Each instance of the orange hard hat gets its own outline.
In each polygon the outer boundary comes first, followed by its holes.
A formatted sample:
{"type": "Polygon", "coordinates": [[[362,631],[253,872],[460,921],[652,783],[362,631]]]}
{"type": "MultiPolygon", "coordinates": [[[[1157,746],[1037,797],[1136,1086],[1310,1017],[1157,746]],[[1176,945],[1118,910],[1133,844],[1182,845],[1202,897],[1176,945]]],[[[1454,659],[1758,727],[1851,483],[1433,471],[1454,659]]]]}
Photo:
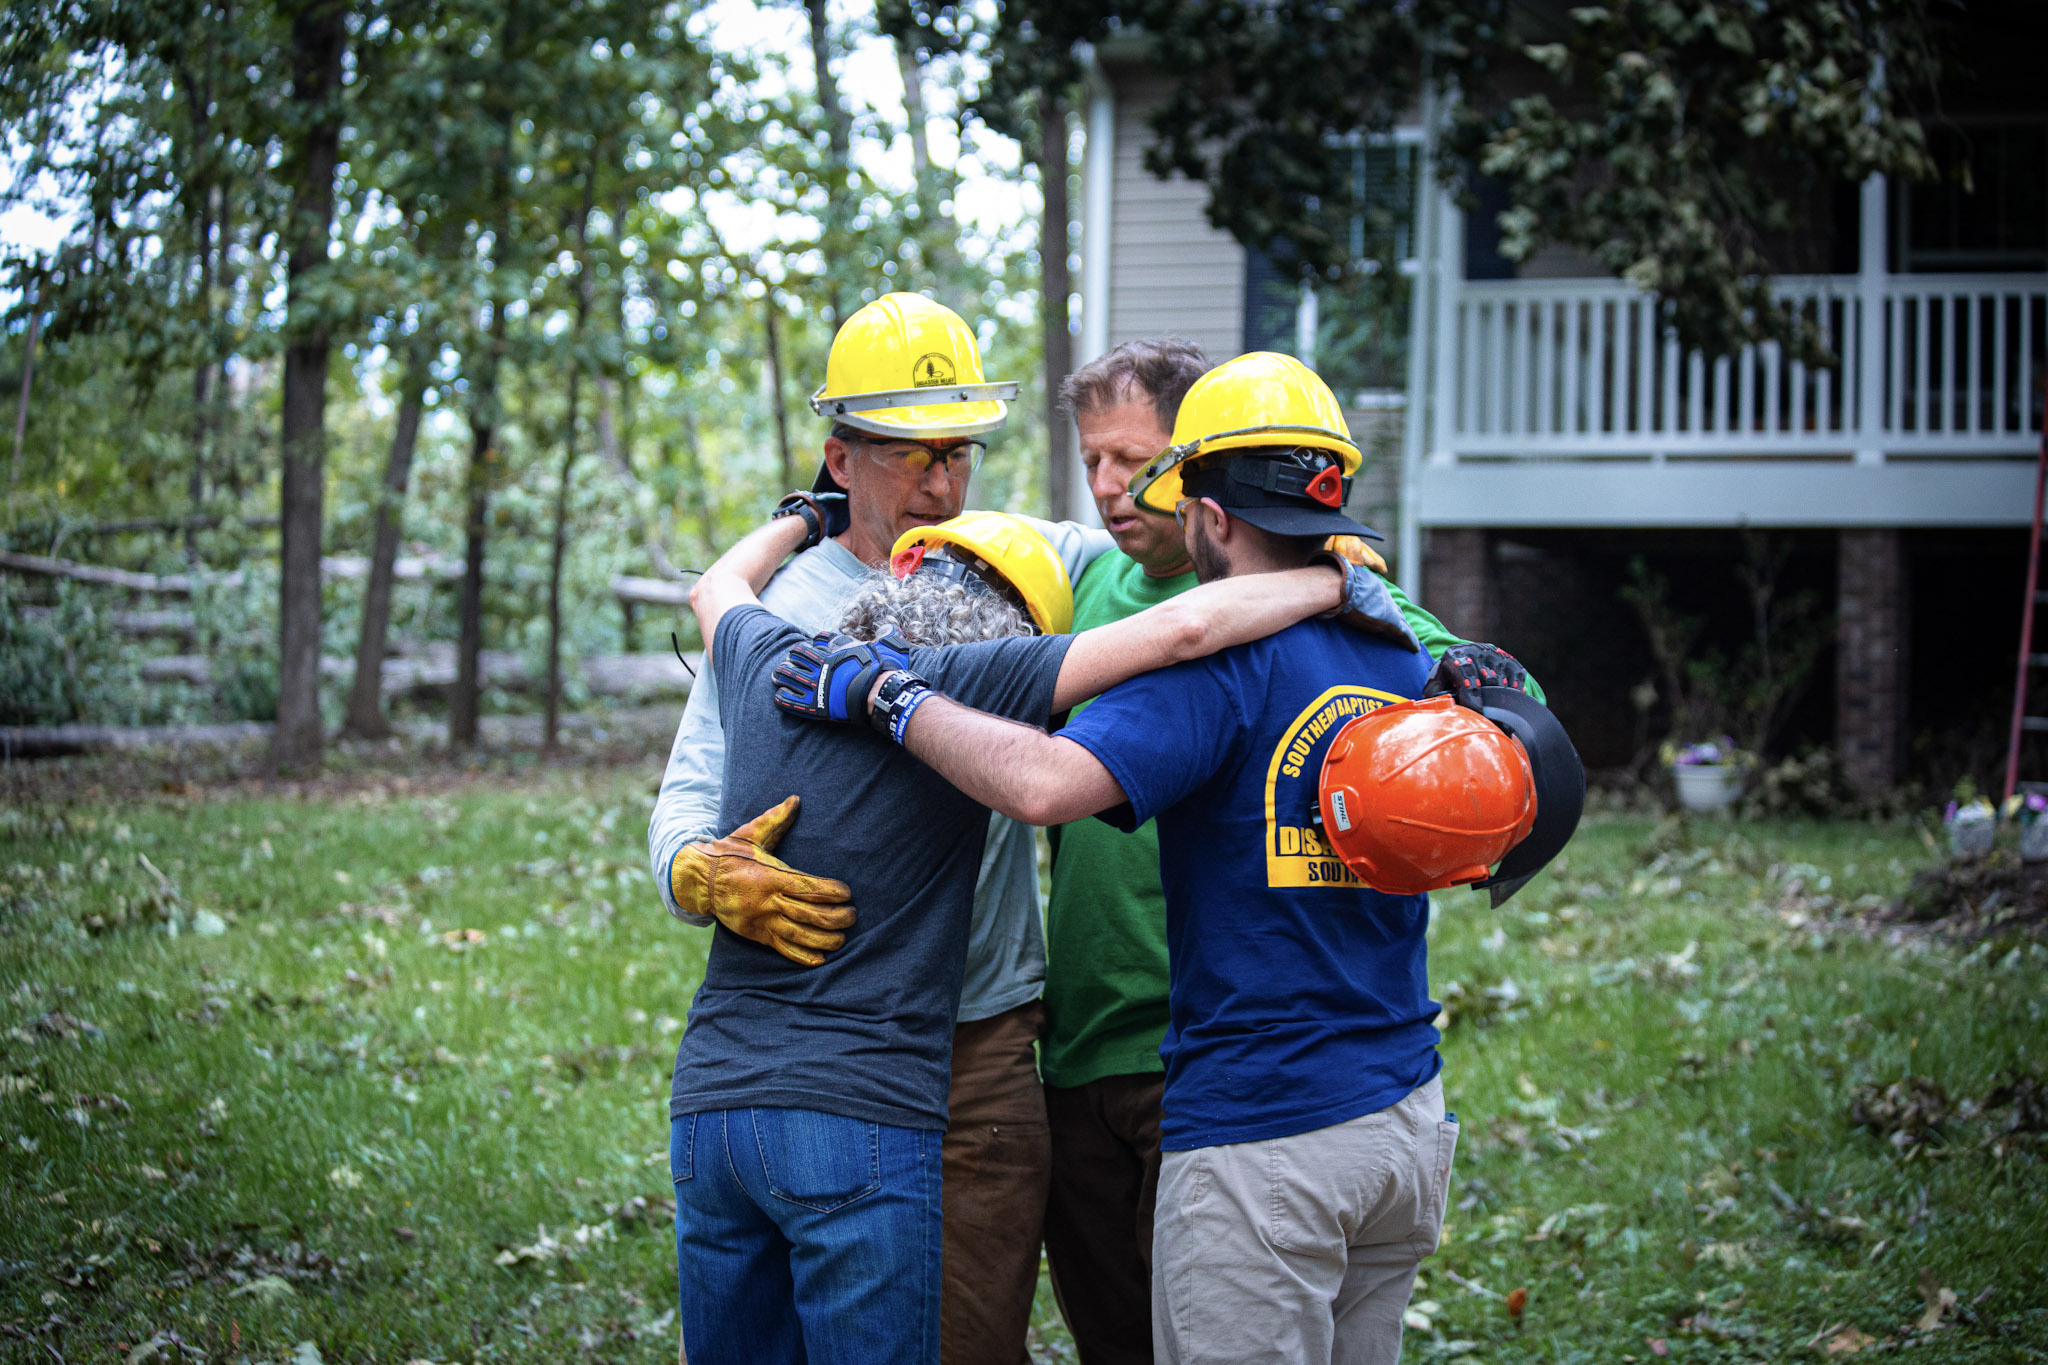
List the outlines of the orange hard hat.
{"type": "Polygon", "coordinates": [[[1342,861],[1370,887],[1389,894],[1409,895],[1488,879],[1492,866],[1529,835],[1538,817],[1537,783],[1529,756],[1520,742],[1479,711],[1463,707],[1449,694],[1384,706],[1350,721],[1332,743],[1319,778],[1319,795],[1324,837],[1342,861]]]}

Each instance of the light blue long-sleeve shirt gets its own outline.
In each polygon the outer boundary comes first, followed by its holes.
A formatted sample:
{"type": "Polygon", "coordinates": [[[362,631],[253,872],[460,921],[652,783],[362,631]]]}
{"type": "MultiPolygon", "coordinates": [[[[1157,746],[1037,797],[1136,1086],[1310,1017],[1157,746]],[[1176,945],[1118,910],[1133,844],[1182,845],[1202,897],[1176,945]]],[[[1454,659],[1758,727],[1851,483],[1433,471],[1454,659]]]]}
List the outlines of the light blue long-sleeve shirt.
{"type": "MultiPolygon", "coordinates": [[[[1031,828],[994,813],[991,820],[973,906],[964,985],[957,1017],[962,1023],[985,1019],[1039,997],[1046,973],[1035,843],[1031,828]]],[[[731,833],[718,826],[725,748],[713,670],[703,669],[685,705],[650,824],[649,843],[652,876],[670,913],[700,927],[712,923],[708,917],[685,915],[674,902],[668,872],[675,855],[684,845],[731,833]]],[[[760,595],[766,608],[807,633],[836,628],[846,604],[872,570],[836,541],[826,541],[789,561],[760,595]]],[[[1094,558],[1114,546],[1107,532],[1074,524],[1025,519],[1048,538],[1074,582],[1094,558]]],[[[802,868],[817,876],[838,876],[838,868],[802,868]]]]}

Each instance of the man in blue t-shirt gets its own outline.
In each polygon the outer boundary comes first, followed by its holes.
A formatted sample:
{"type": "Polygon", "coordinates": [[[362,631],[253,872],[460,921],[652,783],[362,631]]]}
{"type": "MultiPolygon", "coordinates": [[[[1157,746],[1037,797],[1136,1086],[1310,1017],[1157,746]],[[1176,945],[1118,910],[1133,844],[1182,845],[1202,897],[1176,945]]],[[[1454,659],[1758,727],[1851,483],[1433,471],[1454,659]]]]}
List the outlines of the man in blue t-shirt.
{"type": "MultiPolygon", "coordinates": [[[[1170,1010],[1153,1274],[1154,1347],[1162,1361],[1394,1361],[1417,1263],[1437,1245],[1457,1128],[1444,1111],[1424,945],[1428,900],[1367,890],[1323,842],[1314,815],[1321,759],[1343,724],[1370,709],[1422,694],[1432,664],[1426,652],[1308,620],[1270,637],[1135,678],[1107,692],[1056,737],[933,696],[900,731],[902,743],[961,791],[1026,823],[1050,825],[1096,814],[1124,829],[1157,818],[1168,919],[1170,1010]]],[[[1359,458],[1330,390],[1294,359],[1254,352],[1204,375],[1183,401],[1172,446],[1132,481],[1139,506],[1181,516],[1191,559],[1203,582],[1304,563],[1327,534],[1371,534],[1338,510],[1359,458]]]]}

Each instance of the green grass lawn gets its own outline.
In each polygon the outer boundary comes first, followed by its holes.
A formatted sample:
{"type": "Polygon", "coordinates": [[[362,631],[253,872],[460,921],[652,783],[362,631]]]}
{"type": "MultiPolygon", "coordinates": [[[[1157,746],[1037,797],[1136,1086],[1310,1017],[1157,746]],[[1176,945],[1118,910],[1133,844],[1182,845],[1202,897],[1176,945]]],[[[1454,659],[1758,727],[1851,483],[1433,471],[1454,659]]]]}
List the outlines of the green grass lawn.
{"type": "MultiPolygon", "coordinates": [[[[24,799],[0,817],[0,1359],[261,1361],[673,1360],[675,1346],[665,1103],[672,1052],[705,956],[706,936],[668,920],[647,883],[643,849],[652,767],[397,780],[372,774],[278,798],[246,787],[63,803],[24,799]]],[[[1445,1083],[1463,1125],[1445,1247],[1426,1267],[1410,1317],[1410,1360],[1775,1360],[1908,1350],[1921,1361],[2048,1358],[2045,947],[2027,940],[1960,942],[1857,928],[1855,909],[1895,895],[1932,856],[1915,828],[1848,824],[1672,827],[1603,818],[1586,827],[1564,863],[1498,914],[1467,892],[1440,897],[1431,975],[1449,1008],[1445,1083]]],[[[1073,1358],[1046,1294],[1033,1348],[1045,1359],[1073,1358]]]]}

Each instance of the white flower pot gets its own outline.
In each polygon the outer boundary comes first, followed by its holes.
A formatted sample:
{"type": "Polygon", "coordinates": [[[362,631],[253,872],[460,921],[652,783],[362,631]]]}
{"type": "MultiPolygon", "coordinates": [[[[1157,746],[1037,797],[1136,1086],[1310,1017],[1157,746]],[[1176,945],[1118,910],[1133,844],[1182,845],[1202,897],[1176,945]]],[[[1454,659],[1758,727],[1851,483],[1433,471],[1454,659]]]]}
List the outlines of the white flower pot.
{"type": "Polygon", "coordinates": [[[1742,770],[1734,764],[1692,764],[1673,766],[1672,772],[1681,806],[1690,811],[1711,811],[1723,809],[1733,803],[1742,791],[1742,770]]]}
{"type": "Polygon", "coordinates": [[[1980,856],[1989,852],[1993,844],[1996,828],[1995,821],[1988,819],[1958,820],[1949,824],[1948,833],[1952,854],[1959,856],[1980,856]]]}

